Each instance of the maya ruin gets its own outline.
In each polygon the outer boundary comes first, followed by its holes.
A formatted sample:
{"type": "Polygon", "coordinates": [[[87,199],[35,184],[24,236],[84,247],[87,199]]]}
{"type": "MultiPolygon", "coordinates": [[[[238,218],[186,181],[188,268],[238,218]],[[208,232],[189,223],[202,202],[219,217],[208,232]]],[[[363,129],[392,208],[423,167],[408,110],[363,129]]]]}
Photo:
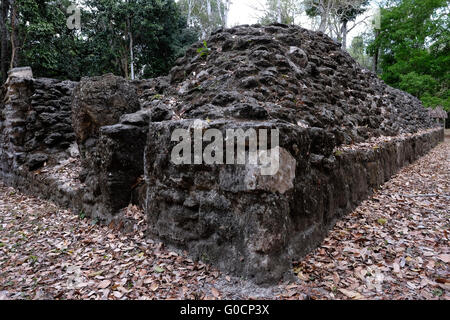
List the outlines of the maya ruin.
{"type": "Polygon", "coordinates": [[[400,169],[425,154],[444,139],[444,131],[415,97],[385,84],[374,74],[359,66],[341,46],[326,35],[294,26],[274,24],[235,27],[214,32],[207,40],[207,52],[201,54],[196,50],[204,44],[197,42],[178,60],[168,76],[145,80],[129,81],[111,74],[83,79],[76,82],[33,77],[31,68],[12,69],[3,90],[0,111],[0,180],[25,193],[45,198],[107,224],[121,222],[127,226],[120,211],[132,203],[144,210],[149,222],[148,235],[174,248],[187,251],[192,257],[212,264],[221,270],[263,284],[274,283],[288,276],[292,261],[300,258],[315,248],[339,219],[349,213],[400,169]],[[253,165],[174,165],[169,157],[176,142],[172,141],[172,132],[177,129],[194,130],[194,123],[201,119],[205,129],[216,129],[224,133],[228,129],[279,129],[280,169],[275,176],[261,176],[260,167],[253,165]]]}

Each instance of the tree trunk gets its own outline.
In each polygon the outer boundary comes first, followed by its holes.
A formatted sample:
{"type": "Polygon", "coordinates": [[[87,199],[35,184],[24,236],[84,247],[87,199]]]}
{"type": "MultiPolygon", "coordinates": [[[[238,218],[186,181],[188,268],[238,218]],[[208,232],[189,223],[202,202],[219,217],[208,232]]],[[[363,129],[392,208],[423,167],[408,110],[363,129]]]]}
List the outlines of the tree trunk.
{"type": "Polygon", "coordinates": [[[329,14],[331,9],[332,1],[320,1],[319,6],[318,4],[318,9],[320,13],[320,17],[321,19],[318,32],[319,31],[325,33],[328,25],[329,14]]]}
{"type": "Polygon", "coordinates": [[[129,79],[129,62],[128,58],[129,48],[129,24],[128,19],[127,17],[125,23],[124,38],[125,38],[123,42],[121,41],[120,40],[121,56],[121,67],[124,74],[124,79],[129,79]]]}
{"type": "Polygon", "coordinates": [[[282,23],[282,11],[281,0],[277,0],[277,21],[278,23],[282,23]]]}
{"type": "Polygon", "coordinates": [[[224,15],[221,9],[222,9],[221,4],[221,0],[216,0],[217,8],[218,12],[221,22],[222,27],[224,27],[224,15]]]}
{"type": "Polygon", "coordinates": [[[211,5],[210,0],[207,0],[207,13],[208,21],[210,22],[211,17],[212,13],[211,5]]]}
{"type": "Polygon", "coordinates": [[[10,34],[11,40],[11,52],[10,69],[17,67],[19,59],[19,50],[18,23],[19,25],[18,18],[18,13],[16,0],[10,0],[11,10],[11,36],[10,34]]]}
{"type": "Polygon", "coordinates": [[[231,0],[225,0],[224,17],[224,22],[223,20],[224,26],[226,29],[228,26],[229,12],[230,10],[231,0]]]}
{"type": "MultiPolygon", "coordinates": [[[[379,57],[379,48],[377,47],[376,46],[375,50],[373,62],[373,70],[371,70],[375,73],[377,73],[378,69],[379,57]]],[[[375,40],[377,40],[380,34],[380,30],[376,29],[375,32],[375,40]]]]}
{"type": "Polygon", "coordinates": [[[130,62],[131,76],[131,80],[135,80],[134,63],[134,54],[133,43],[133,39],[131,25],[130,21],[128,18],[129,30],[129,37],[130,55],[130,62]]]}
{"type": "Polygon", "coordinates": [[[206,0],[206,13],[207,17],[206,22],[206,26],[204,26],[201,24],[202,35],[202,39],[206,39],[206,38],[211,31],[211,27],[212,11],[211,4],[210,0],[206,0]]]}
{"type": "Polygon", "coordinates": [[[346,50],[347,46],[347,36],[348,32],[347,25],[348,22],[344,20],[342,23],[341,33],[342,39],[342,49],[346,50]]]}
{"type": "Polygon", "coordinates": [[[1,35],[1,59],[0,63],[1,65],[2,83],[6,82],[7,77],[8,65],[9,60],[8,56],[8,31],[6,27],[7,23],[8,14],[9,8],[9,0],[2,0],[1,5],[0,29],[1,35]]]}
{"type": "Polygon", "coordinates": [[[188,9],[187,22],[187,26],[190,27],[191,25],[192,8],[192,1],[194,0],[188,0],[188,9]]]}

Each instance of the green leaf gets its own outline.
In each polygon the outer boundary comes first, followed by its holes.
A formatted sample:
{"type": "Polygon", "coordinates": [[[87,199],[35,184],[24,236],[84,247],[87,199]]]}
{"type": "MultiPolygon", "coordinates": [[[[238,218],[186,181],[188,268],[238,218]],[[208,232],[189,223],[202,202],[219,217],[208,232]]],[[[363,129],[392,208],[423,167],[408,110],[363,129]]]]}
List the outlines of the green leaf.
{"type": "Polygon", "coordinates": [[[159,266],[154,266],[154,268],[153,268],[155,272],[160,273],[162,273],[166,270],[159,266]]]}

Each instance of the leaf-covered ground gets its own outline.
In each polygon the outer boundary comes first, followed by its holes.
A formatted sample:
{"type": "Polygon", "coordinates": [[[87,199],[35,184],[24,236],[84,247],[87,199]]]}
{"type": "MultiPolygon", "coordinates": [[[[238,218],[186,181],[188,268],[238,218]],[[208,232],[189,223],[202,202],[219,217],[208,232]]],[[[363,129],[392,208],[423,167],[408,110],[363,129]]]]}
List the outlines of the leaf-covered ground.
{"type": "Polygon", "coordinates": [[[303,286],[309,289],[309,294],[318,298],[383,299],[450,299],[450,249],[449,244],[450,222],[450,138],[448,134],[445,143],[441,144],[424,157],[401,171],[372,197],[363,203],[351,214],[339,221],[320,247],[299,263],[294,270],[300,279],[303,286]]]}
{"type": "Polygon", "coordinates": [[[237,278],[224,275],[207,265],[190,260],[185,253],[176,253],[144,236],[145,222],[143,214],[136,207],[129,207],[126,213],[135,223],[134,231],[127,234],[119,231],[113,226],[99,226],[95,222],[62,209],[48,202],[20,194],[13,189],[0,185],[0,299],[217,299],[221,298],[318,299],[450,299],[450,250],[449,246],[450,218],[450,140],[448,136],[446,142],[412,165],[405,168],[386,184],[370,199],[361,204],[355,211],[339,221],[319,248],[293,266],[296,278],[288,283],[268,288],[261,288],[237,278]]]}

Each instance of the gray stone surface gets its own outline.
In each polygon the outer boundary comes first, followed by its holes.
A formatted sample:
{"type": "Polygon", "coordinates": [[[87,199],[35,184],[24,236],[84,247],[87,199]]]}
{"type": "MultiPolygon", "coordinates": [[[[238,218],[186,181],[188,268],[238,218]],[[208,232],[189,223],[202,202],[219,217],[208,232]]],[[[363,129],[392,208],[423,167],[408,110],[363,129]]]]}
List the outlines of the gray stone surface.
{"type": "Polygon", "coordinates": [[[140,109],[139,99],[135,87],[131,85],[125,79],[110,74],[99,77],[83,78],[74,90],[72,104],[72,123],[82,155],[90,150],[90,146],[95,145],[92,141],[98,138],[100,128],[104,126],[116,124],[122,115],[135,112],[140,109]]]}
{"type": "Polygon", "coordinates": [[[3,102],[0,112],[0,135],[2,155],[1,166],[5,172],[13,171],[23,166],[24,170],[36,170],[48,161],[52,163],[61,157],[66,157],[66,151],[75,138],[71,123],[71,113],[70,108],[71,94],[76,83],[68,81],[59,81],[45,78],[35,79],[18,76],[11,76],[8,81],[7,89],[4,93],[3,102]]]}

